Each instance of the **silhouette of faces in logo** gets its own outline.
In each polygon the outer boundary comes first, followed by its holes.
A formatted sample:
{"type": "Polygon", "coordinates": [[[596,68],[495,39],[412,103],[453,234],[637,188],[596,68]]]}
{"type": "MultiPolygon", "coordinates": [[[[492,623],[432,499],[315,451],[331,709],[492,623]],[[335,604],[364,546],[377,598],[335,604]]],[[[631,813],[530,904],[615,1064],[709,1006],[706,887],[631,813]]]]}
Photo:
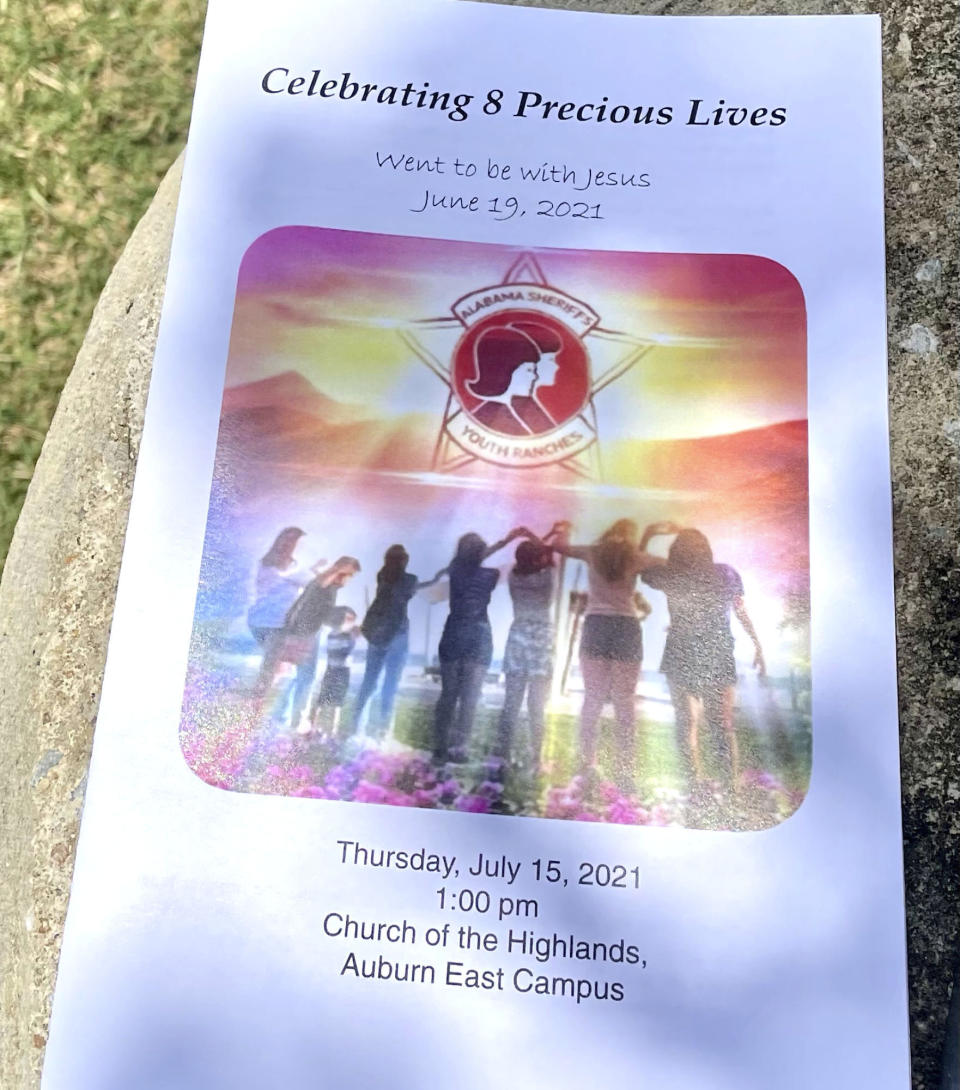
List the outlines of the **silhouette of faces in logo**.
{"type": "Polygon", "coordinates": [[[475,378],[465,384],[467,391],[482,402],[471,414],[492,431],[511,436],[538,435],[556,428],[559,424],[538,398],[538,390],[555,384],[560,368],[557,356],[563,346],[559,336],[547,326],[531,321],[513,321],[508,324],[491,326],[484,330],[474,344],[475,378]]]}

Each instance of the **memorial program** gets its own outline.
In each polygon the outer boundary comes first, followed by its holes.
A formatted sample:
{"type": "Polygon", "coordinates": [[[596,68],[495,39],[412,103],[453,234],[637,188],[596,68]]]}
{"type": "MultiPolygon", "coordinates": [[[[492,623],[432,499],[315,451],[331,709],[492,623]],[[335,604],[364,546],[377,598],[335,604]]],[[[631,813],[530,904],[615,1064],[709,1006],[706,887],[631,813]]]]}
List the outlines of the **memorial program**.
{"type": "Polygon", "coordinates": [[[909,1085],[887,433],[879,21],[873,17],[672,18],[584,13],[438,0],[391,5],[375,0],[211,2],[46,1061],[45,1090],[337,1087],[578,1087],[618,1081],[647,1090],[798,1090],[803,1087],[903,1090],[909,1085]]]}

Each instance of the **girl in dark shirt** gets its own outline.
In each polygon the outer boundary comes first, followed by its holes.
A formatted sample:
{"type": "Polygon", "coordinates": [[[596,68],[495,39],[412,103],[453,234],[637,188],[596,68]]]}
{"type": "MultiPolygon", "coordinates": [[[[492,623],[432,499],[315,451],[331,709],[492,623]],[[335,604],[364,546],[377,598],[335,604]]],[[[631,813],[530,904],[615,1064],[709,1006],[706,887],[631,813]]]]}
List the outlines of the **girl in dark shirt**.
{"type": "Polygon", "coordinates": [[[377,574],[377,591],[362,623],[362,631],[368,645],[364,675],[353,712],[353,723],[359,726],[366,705],[375,692],[381,673],[383,677],[378,710],[371,713],[371,735],[381,739],[389,727],[404,666],[407,660],[409,623],[407,612],[409,602],[417,591],[431,585],[434,581],[422,583],[406,569],[410,556],[401,544],[389,546],[385,554],[383,566],[377,574]]]}
{"type": "Polygon", "coordinates": [[[648,525],[640,544],[643,560],[642,579],[648,585],[666,594],[670,623],[660,670],[668,679],[674,709],[678,743],[688,774],[695,785],[704,779],[698,725],[700,708],[708,730],[719,741],[730,767],[731,784],[735,791],[739,777],[739,753],[732,719],[737,676],[730,613],[734,613],[755,647],[754,666],[762,676],[765,670],[762,648],[744,604],[743,584],[739,573],[729,565],[715,563],[708,539],[699,530],[678,528],[672,522],[648,525]],[[651,537],[676,533],[665,560],[645,553],[651,537]]]}
{"type": "Polygon", "coordinates": [[[490,546],[475,532],[460,537],[454,559],[437,577],[448,575],[450,587],[450,610],[439,644],[441,691],[435,710],[433,756],[438,763],[462,758],[470,735],[486,672],[492,658],[492,635],[487,610],[491,596],[499,577],[498,569],[481,566],[484,560],[519,536],[531,536],[525,528],[516,528],[500,541],[490,546]]]}

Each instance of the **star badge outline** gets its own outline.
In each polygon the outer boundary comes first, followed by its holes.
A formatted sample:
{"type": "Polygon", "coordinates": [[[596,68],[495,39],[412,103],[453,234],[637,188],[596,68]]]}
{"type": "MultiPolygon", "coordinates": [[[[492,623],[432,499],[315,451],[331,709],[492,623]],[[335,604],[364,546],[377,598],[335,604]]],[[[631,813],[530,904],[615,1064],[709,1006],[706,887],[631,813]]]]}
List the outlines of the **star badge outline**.
{"type": "MultiPolygon", "coordinates": [[[[416,320],[398,331],[403,342],[447,388],[447,397],[433,451],[431,471],[442,473],[456,473],[478,461],[522,470],[557,465],[584,481],[599,482],[604,480],[599,428],[595,403],[595,396],[619,379],[657,347],[657,342],[622,331],[604,328],[591,308],[550,284],[534,252],[524,251],[510,266],[502,282],[469,293],[466,299],[508,288],[534,288],[547,290],[572,303],[580,304],[593,319],[582,334],[559,315],[553,314],[554,319],[562,322],[583,343],[588,369],[588,393],[584,405],[574,417],[557,428],[535,437],[549,446],[551,437],[574,422],[587,432],[572,454],[559,451],[555,455],[528,461],[508,461],[485,453],[483,448],[470,450],[455,434],[469,419],[472,432],[485,431],[471,417],[456,394],[451,366],[429,344],[442,334],[447,341],[453,333],[460,335],[470,326],[454,309],[463,299],[451,305],[452,316],[416,320]],[[593,375],[593,342],[604,346],[604,353],[614,358],[597,376],[593,375]]],[[[512,442],[512,437],[503,437],[504,446],[512,442]]]]}

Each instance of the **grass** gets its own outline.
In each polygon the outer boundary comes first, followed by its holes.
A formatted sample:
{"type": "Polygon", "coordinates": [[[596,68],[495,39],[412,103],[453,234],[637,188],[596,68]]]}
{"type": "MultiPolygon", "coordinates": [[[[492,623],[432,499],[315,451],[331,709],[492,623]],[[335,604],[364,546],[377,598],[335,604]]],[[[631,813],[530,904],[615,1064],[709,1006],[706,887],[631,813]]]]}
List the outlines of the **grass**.
{"type": "MultiPolygon", "coordinates": [[[[802,715],[787,713],[772,723],[759,723],[743,708],[736,710],[735,725],[742,769],[758,769],[772,772],[791,790],[807,791],[810,772],[809,726],[802,715]]],[[[640,701],[637,728],[638,746],[632,775],[639,785],[666,783],[680,790],[684,785],[676,744],[676,733],[671,719],[648,715],[650,704],[640,701]]],[[[548,713],[542,754],[552,770],[546,780],[553,786],[564,786],[579,770],[578,718],[567,714],[548,713]]],[[[430,751],[432,744],[433,706],[400,698],[395,733],[398,740],[419,750],[430,751]]],[[[601,723],[597,762],[600,773],[607,779],[616,779],[622,759],[615,746],[610,707],[601,723]]],[[[499,711],[481,707],[472,733],[471,760],[477,764],[492,750],[499,711]]],[[[707,777],[721,780],[728,771],[705,729],[702,743],[707,777]]],[[[526,735],[520,724],[514,750],[526,756],[526,735]]],[[[530,787],[525,781],[521,794],[530,787]]]]}
{"type": "MultiPolygon", "coordinates": [[[[287,795],[318,789],[316,797],[363,802],[385,801],[371,796],[370,783],[392,790],[406,806],[417,792],[451,776],[460,785],[450,798],[414,802],[456,808],[461,796],[484,790],[480,785],[492,775],[503,783],[492,812],[557,817],[573,817],[565,801],[581,768],[579,698],[575,695],[547,711],[542,753],[543,775],[533,773],[526,716],[518,722],[510,759],[502,777],[491,770],[503,691],[488,685],[474,721],[466,753],[445,770],[430,766],[438,685],[426,681],[415,667],[406,675],[397,700],[392,738],[373,750],[350,725],[361,671],[354,668],[343,724],[336,737],[304,737],[273,721],[286,701],[275,700],[291,683],[282,679],[265,706],[251,700],[259,664],[250,639],[244,649],[209,632],[194,637],[179,736],[187,764],[203,781],[230,790],[287,795]]],[[[808,791],[812,756],[808,674],[802,673],[789,685],[775,679],[762,685],[742,678],[732,720],[739,753],[737,788],[731,788],[731,753],[723,737],[703,727],[698,749],[703,763],[700,782],[691,784],[679,747],[670,698],[653,673],[644,675],[644,697],[637,702],[637,731],[630,764],[607,707],[601,726],[592,788],[585,782],[575,791],[602,820],[624,820],[623,811],[611,817],[603,807],[604,781],[618,782],[629,800],[692,828],[765,829],[790,815],[808,791]]]]}
{"type": "MultiPolygon", "coordinates": [[[[766,710],[738,708],[734,718],[742,775],[770,775],[788,791],[804,796],[809,784],[811,756],[809,722],[801,713],[778,710],[772,702],[766,710]]],[[[547,770],[539,782],[531,773],[525,725],[520,723],[499,812],[542,816],[548,788],[566,788],[580,769],[578,717],[554,711],[547,716],[543,755],[547,770]]],[[[717,741],[704,729],[701,744],[705,777],[711,787],[688,804],[685,823],[692,828],[731,827],[749,829],[769,828],[795,807],[793,802],[787,811],[771,807],[775,797],[766,791],[746,786],[734,798],[724,786],[725,802],[712,793],[729,780],[729,755],[722,756],[717,741]]],[[[639,702],[636,753],[628,777],[639,800],[647,806],[689,790],[680,759],[672,717],[659,714],[647,700],[639,702]]],[[[286,757],[259,757],[258,775],[266,762],[312,767],[317,782],[321,784],[332,767],[356,756],[359,747],[351,745],[348,731],[339,746],[309,745],[301,740],[286,757]]],[[[433,703],[400,696],[394,733],[396,740],[423,754],[432,749],[433,703]]],[[[498,709],[484,707],[478,710],[465,763],[455,767],[465,784],[475,784],[486,778],[486,761],[494,749],[498,709]]],[[[596,769],[601,780],[616,781],[623,770],[622,755],[616,751],[614,726],[608,717],[602,722],[596,769]]]]}
{"type": "Polygon", "coordinates": [[[146,209],[157,184],[185,142],[202,26],[203,4],[198,0],[89,0],[61,3],[0,0],[0,146],[5,150],[0,159],[0,561],[2,565],[40,448],[100,291],[135,223],[146,209]]]}

